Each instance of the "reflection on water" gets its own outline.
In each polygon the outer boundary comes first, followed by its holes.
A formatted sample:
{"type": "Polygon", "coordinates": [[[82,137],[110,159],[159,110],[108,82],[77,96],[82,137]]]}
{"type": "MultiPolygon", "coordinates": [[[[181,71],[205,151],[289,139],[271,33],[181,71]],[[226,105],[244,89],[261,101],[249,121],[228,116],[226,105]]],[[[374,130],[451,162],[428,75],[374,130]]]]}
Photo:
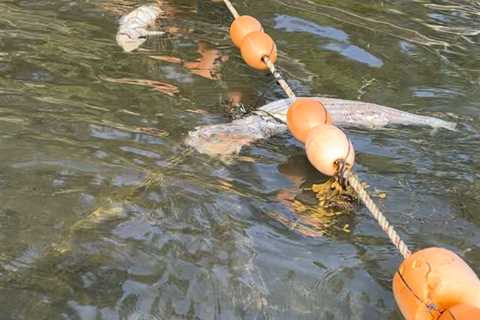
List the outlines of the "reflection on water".
{"type": "MultiPolygon", "coordinates": [[[[221,3],[181,0],[161,4],[166,12],[160,23],[168,32],[163,38],[148,38],[141,50],[126,55],[115,43],[118,17],[144,2],[136,1],[2,1],[0,10],[0,313],[7,319],[400,319],[390,289],[390,280],[401,259],[362,206],[330,212],[318,211],[318,199],[310,189],[326,180],[308,165],[301,146],[286,134],[249,147],[235,160],[212,159],[184,148],[183,141],[187,132],[197,125],[227,121],[221,101],[250,104],[283,97],[269,76],[248,69],[226,37],[230,17],[221,3]],[[296,218],[307,230],[290,227],[296,218]],[[213,63],[216,73],[206,72],[213,63]]],[[[480,254],[479,210],[480,172],[479,8],[477,3],[452,0],[440,3],[384,1],[300,1],[269,0],[237,2],[239,11],[256,15],[276,40],[280,51],[279,65],[299,94],[325,95],[369,101],[427,115],[434,115],[458,122],[460,130],[456,133],[407,128],[376,131],[350,130],[358,155],[358,170],[374,194],[385,195],[376,199],[411,247],[442,246],[455,250],[479,272],[480,254]]]]}
{"type": "Polygon", "coordinates": [[[286,16],[280,16],[275,19],[275,28],[287,31],[288,32],[306,32],[315,35],[321,39],[331,39],[335,41],[324,44],[320,46],[323,49],[334,51],[346,57],[366,64],[372,67],[379,67],[383,66],[382,60],[376,57],[359,47],[348,43],[348,35],[343,31],[330,27],[323,27],[299,18],[286,16]]]}

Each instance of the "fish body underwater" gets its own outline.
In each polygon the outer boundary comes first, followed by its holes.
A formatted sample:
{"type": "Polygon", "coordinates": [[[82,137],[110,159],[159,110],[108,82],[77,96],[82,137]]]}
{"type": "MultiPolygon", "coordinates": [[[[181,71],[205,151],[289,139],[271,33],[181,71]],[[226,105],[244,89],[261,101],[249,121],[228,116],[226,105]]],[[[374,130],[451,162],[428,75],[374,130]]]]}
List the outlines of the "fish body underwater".
{"type": "MultiPolygon", "coordinates": [[[[242,147],[261,139],[266,139],[272,136],[283,133],[288,130],[286,123],[286,117],[288,109],[291,104],[292,99],[281,99],[265,105],[244,118],[227,123],[203,126],[195,128],[186,139],[185,143],[199,152],[213,156],[233,155],[240,152],[242,147]]],[[[456,124],[438,118],[413,114],[392,108],[365,102],[322,97],[316,97],[327,109],[336,125],[345,128],[379,129],[389,126],[407,126],[430,127],[436,129],[443,129],[455,131],[456,124]]]]}
{"type": "MultiPolygon", "coordinates": [[[[348,128],[382,128],[388,126],[411,126],[430,127],[436,129],[441,128],[454,131],[457,124],[433,117],[414,114],[389,107],[382,106],[377,104],[359,101],[322,97],[316,97],[316,99],[322,103],[330,114],[335,124],[341,127],[348,128]]],[[[259,110],[268,113],[284,123],[286,123],[286,117],[288,109],[292,102],[292,99],[282,99],[270,103],[264,106],[259,108],[259,110]]]]}

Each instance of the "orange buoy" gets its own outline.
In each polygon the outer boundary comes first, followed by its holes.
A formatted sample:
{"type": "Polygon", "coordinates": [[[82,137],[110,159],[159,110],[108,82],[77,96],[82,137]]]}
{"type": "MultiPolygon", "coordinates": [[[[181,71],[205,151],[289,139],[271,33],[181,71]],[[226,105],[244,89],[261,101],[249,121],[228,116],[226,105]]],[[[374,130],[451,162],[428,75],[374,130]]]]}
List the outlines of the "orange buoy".
{"type": "Polygon", "coordinates": [[[438,320],[469,320],[480,319],[480,309],[466,304],[459,304],[457,305],[452,307],[443,313],[438,320]]]}
{"type": "Polygon", "coordinates": [[[408,320],[425,320],[438,319],[443,311],[459,304],[467,304],[476,308],[480,308],[480,280],[471,268],[459,257],[454,253],[448,250],[440,248],[429,248],[417,252],[406,259],[401,265],[393,280],[393,290],[396,301],[404,317],[408,320]]]}
{"type": "Polygon", "coordinates": [[[353,166],[355,158],[355,154],[353,146],[345,134],[335,126],[322,124],[310,130],[308,133],[305,145],[307,156],[313,166],[322,173],[328,176],[332,176],[336,174],[337,168],[336,162],[339,160],[344,160],[349,166],[353,166]]]}
{"type": "Polygon", "coordinates": [[[305,143],[309,130],[321,124],[333,124],[330,116],[322,103],[315,99],[303,98],[298,98],[289,108],[287,114],[287,120],[288,128],[295,138],[304,143],[305,143]]]}
{"type": "Polygon", "coordinates": [[[252,32],[258,31],[263,33],[263,28],[260,22],[256,19],[250,16],[241,16],[235,19],[231,25],[230,30],[230,37],[232,41],[236,47],[240,47],[243,40],[245,36],[252,32]]]}
{"type": "Polygon", "coordinates": [[[242,57],[247,64],[252,68],[260,70],[264,70],[268,68],[264,61],[263,62],[263,57],[268,56],[273,63],[275,63],[277,56],[277,49],[275,44],[271,37],[265,33],[258,31],[252,32],[245,36],[241,44],[240,48],[242,57]]]}

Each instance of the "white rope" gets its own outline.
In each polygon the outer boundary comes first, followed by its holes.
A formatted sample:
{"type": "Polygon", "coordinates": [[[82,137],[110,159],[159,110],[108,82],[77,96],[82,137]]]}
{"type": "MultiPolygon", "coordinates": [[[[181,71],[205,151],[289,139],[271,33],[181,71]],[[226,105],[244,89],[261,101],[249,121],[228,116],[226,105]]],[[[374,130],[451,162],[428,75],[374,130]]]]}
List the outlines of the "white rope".
{"type": "Polygon", "coordinates": [[[231,13],[232,15],[235,19],[239,17],[239,13],[238,12],[231,2],[232,1],[226,0],[224,0],[224,2],[231,13]]]}
{"type": "Polygon", "coordinates": [[[361,183],[359,179],[356,175],[351,172],[346,172],[345,177],[349,184],[356,192],[358,197],[364,204],[370,212],[384,232],[387,234],[391,241],[400,252],[404,258],[410,257],[411,252],[390,223],[385,216],[371,198],[361,183]]]}

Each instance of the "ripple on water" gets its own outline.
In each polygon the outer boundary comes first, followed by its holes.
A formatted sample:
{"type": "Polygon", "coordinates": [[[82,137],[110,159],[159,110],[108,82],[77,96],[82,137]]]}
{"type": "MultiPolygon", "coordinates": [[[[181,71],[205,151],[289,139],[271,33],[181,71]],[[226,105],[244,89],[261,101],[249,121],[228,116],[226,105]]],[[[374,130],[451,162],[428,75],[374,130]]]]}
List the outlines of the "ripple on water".
{"type": "MultiPolygon", "coordinates": [[[[253,72],[245,65],[225,34],[230,18],[221,4],[172,2],[178,14],[160,23],[193,32],[172,33],[161,39],[148,39],[142,51],[126,55],[114,42],[118,16],[140,4],[135,0],[70,1],[4,1],[0,3],[0,312],[6,319],[401,319],[391,293],[390,280],[401,259],[363,207],[354,207],[354,213],[325,218],[308,216],[305,212],[315,211],[315,200],[308,188],[325,179],[308,165],[302,146],[285,134],[243,149],[239,158],[211,159],[183,147],[183,140],[193,126],[227,121],[221,104],[232,92],[242,93],[250,105],[283,96],[268,75],[253,72]],[[203,47],[223,59],[216,80],[193,74],[178,61],[197,61],[203,47]],[[299,217],[292,203],[304,202],[309,209],[303,212],[312,221],[322,221],[315,238],[291,229],[282,221],[299,217]]],[[[237,3],[241,12],[256,14],[279,47],[279,67],[298,93],[361,99],[459,122],[459,132],[393,127],[382,131],[349,130],[357,152],[357,170],[373,193],[385,192],[377,201],[413,249],[442,245],[459,253],[477,270],[480,261],[478,4],[445,0],[443,3],[384,1],[256,1],[237,3]]]]}

